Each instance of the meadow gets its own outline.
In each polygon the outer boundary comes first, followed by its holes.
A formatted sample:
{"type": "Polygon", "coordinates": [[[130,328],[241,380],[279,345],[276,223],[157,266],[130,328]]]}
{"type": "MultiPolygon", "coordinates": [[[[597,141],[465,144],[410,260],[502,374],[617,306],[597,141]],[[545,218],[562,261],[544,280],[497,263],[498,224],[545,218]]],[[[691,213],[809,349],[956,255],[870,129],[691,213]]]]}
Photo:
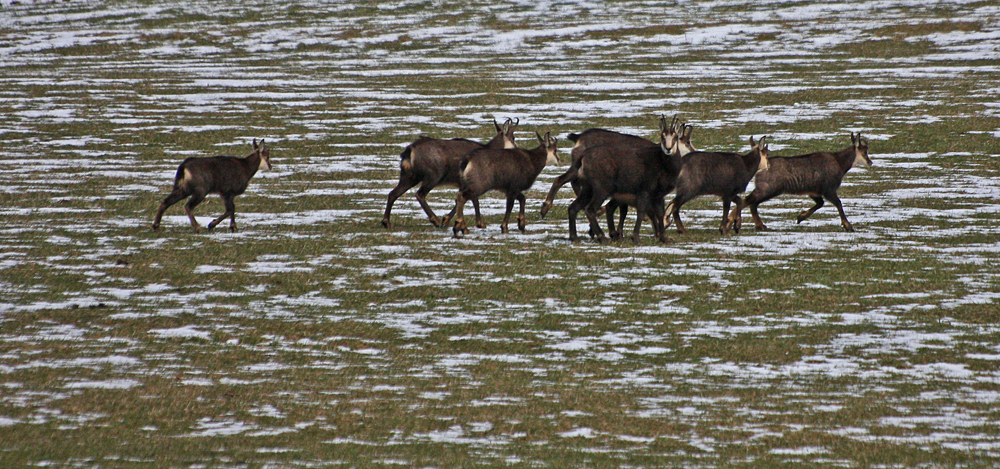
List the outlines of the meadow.
{"type": "MultiPolygon", "coordinates": [[[[792,1],[448,2],[428,0],[317,2],[158,2],[125,0],[0,3],[0,353],[0,466],[9,467],[164,468],[365,467],[995,467],[1000,461],[1000,6],[988,1],[792,1]],[[845,232],[830,204],[799,225],[794,217],[813,202],[787,195],[760,205],[768,232],[755,232],[747,211],[740,234],[720,236],[718,198],[701,197],[683,207],[688,233],[668,232],[672,243],[656,243],[647,225],[639,243],[569,242],[565,212],[573,196],[565,187],[544,221],[537,212],[552,181],[568,165],[569,133],[597,126],[655,139],[659,115],[676,116],[695,126],[692,142],[701,150],[747,151],[750,136],[768,135],[773,156],[844,149],[855,131],[869,139],[873,167],[850,170],[839,193],[856,232],[845,232]],[[481,201],[488,226],[459,239],[429,223],[410,191],[394,204],[392,230],[380,225],[387,195],[398,179],[399,153],[419,135],[490,139],[494,120],[519,119],[518,143],[532,149],[535,131],[558,136],[562,163],[544,170],[528,196],[528,230],[499,233],[504,200],[494,193],[481,201]],[[153,216],[184,157],[248,154],[254,138],[267,140],[274,171],[258,173],[236,202],[239,231],[193,233],[180,203],[167,212],[160,233],[150,230],[153,216]]],[[[451,209],[456,191],[440,187],[428,198],[439,215],[451,209]]],[[[224,210],[214,195],[195,211],[203,226],[224,210]]]]}

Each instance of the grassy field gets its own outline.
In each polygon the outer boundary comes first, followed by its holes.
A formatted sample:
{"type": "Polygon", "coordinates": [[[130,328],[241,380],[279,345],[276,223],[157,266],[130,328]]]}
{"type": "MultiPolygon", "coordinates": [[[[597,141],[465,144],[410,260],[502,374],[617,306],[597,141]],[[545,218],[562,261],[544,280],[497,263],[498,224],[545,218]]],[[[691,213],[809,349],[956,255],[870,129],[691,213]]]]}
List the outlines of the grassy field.
{"type": "MultiPolygon", "coordinates": [[[[416,0],[396,2],[264,2],[237,6],[222,2],[3,2],[0,13],[0,137],[5,159],[0,171],[0,459],[4,467],[900,467],[994,467],[1000,463],[1000,151],[1000,9],[992,2],[705,2],[453,3],[416,0]],[[869,138],[874,166],[850,171],[839,193],[856,232],[845,233],[832,206],[797,225],[794,217],[812,201],[787,195],[760,206],[770,232],[755,232],[747,214],[739,235],[719,236],[720,201],[705,196],[683,207],[688,232],[658,245],[647,226],[640,243],[569,243],[566,216],[572,193],[565,188],[545,221],[537,215],[544,194],[568,161],[570,132],[601,126],[653,138],[660,113],[694,124],[698,149],[746,151],[750,136],[769,135],[774,156],[845,148],[853,131],[869,138]],[[564,163],[544,170],[529,196],[528,232],[501,234],[502,198],[483,199],[488,226],[459,239],[429,223],[410,192],[396,202],[391,231],[380,226],[386,195],[397,181],[399,152],[417,136],[490,138],[493,119],[519,118],[519,144],[535,147],[534,131],[558,135],[564,163]],[[193,233],[180,204],[168,211],[159,234],[149,228],[179,162],[188,156],[245,155],[253,138],[266,138],[275,170],[258,174],[236,203],[239,232],[193,233]]],[[[450,210],[455,190],[441,187],[429,197],[438,214],[450,210]]],[[[196,210],[203,225],[223,211],[214,196],[196,210]]]]}

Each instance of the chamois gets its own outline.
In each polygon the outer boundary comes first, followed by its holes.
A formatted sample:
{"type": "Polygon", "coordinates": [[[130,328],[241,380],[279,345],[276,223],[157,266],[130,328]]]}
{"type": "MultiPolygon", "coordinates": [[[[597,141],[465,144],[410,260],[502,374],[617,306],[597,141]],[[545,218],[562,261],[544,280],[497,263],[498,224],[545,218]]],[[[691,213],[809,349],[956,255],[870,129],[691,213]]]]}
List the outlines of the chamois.
{"type": "Polygon", "coordinates": [[[746,198],[744,205],[748,205],[758,231],[764,231],[768,229],[761,220],[758,211],[758,205],[780,194],[806,195],[814,199],[815,205],[796,216],[799,224],[824,205],[824,198],[834,204],[838,210],[842,225],[846,231],[855,231],[847,218],[837,192],[846,173],[855,165],[871,166],[872,162],[868,155],[868,140],[858,133],[856,137],[852,131],[851,135],[852,145],[837,153],[821,152],[795,156],[771,158],[769,171],[758,174],[755,180],[755,189],[746,198]]]}
{"type": "Polygon", "coordinates": [[[447,225],[433,211],[426,201],[426,197],[430,191],[436,187],[444,184],[458,186],[460,182],[460,165],[463,157],[473,150],[484,147],[502,149],[516,148],[514,132],[519,123],[509,119],[501,126],[492,121],[497,133],[488,143],[484,144],[467,139],[458,138],[452,139],[438,139],[421,136],[405,148],[400,156],[400,175],[398,184],[389,194],[382,222],[383,227],[391,228],[390,215],[394,202],[407,191],[416,185],[421,184],[415,196],[432,224],[437,227],[447,225]]]}
{"type": "MultiPolygon", "coordinates": [[[[744,191],[749,182],[757,172],[768,170],[768,147],[763,136],[758,143],[750,136],[751,151],[744,155],[726,152],[693,152],[684,157],[683,166],[678,177],[675,197],[668,208],[670,214],[677,224],[678,232],[685,234],[686,230],[680,217],[680,209],[687,202],[701,195],[717,195],[721,197],[723,204],[722,222],[719,229],[723,235],[728,234],[730,226],[729,214],[731,202],[736,202],[737,208],[741,207],[740,193],[744,191]]],[[[665,225],[669,224],[669,220],[665,220],[665,225]]]]}
{"type": "MultiPolygon", "coordinates": [[[[519,230],[525,231],[525,197],[523,192],[530,188],[546,164],[558,164],[556,139],[546,133],[544,137],[535,132],[540,145],[532,150],[516,149],[499,149],[483,148],[472,151],[463,158],[461,165],[461,183],[459,193],[456,201],[453,233],[457,237],[459,233],[468,234],[468,227],[463,214],[466,201],[471,200],[477,206],[479,197],[491,190],[499,190],[506,194],[506,211],[501,227],[503,233],[508,233],[508,224],[515,200],[519,201],[520,211],[517,220],[519,230]]],[[[484,228],[484,224],[478,210],[476,214],[477,227],[484,228]]]]}
{"type": "Polygon", "coordinates": [[[569,236],[571,241],[577,241],[576,216],[581,209],[585,210],[594,238],[603,243],[607,241],[597,219],[597,210],[606,199],[612,198],[619,204],[630,204],[637,207],[637,219],[632,238],[637,244],[642,221],[647,216],[651,219],[656,237],[662,242],[668,242],[663,225],[664,197],[674,186],[682,165],[682,159],[677,153],[678,139],[670,139],[668,130],[663,129],[661,133],[661,144],[637,148],[631,148],[612,145],[599,145],[587,149],[581,157],[577,173],[577,180],[580,185],[580,195],[569,205],[569,236]]]}
{"type": "Polygon", "coordinates": [[[208,194],[216,193],[222,197],[226,211],[218,218],[209,223],[208,229],[212,230],[225,218],[230,217],[230,232],[236,232],[234,197],[245,192],[250,180],[259,169],[271,170],[269,151],[261,139],[259,146],[255,138],[253,144],[253,152],[243,158],[231,156],[219,156],[203,158],[193,157],[187,158],[179,165],[175,177],[172,192],[161,202],[151,228],[158,232],[163,214],[169,207],[185,198],[190,197],[184,208],[196,233],[202,230],[193,214],[194,208],[200,204],[208,194]]]}
{"type": "MultiPolygon", "coordinates": [[[[577,182],[577,174],[580,158],[588,148],[600,145],[611,145],[632,148],[641,148],[658,145],[645,138],[598,128],[589,128],[577,134],[572,132],[567,138],[575,144],[571,152],[571,164],[569,169],[555,180],[541,208],[541,216],[543,220],[553,205],[554,199],[560,188],[567,183],[571,183],[575,194],[579,195],[579,186],[577,182]]],[[[676,135],[682,135],[684,127],[678,124],[678,119],[675,115],[669,128],[676,135]]],[[[668,130],[665,116],[661,116],[660,123],[661,134],[668,130]]],[[[690,132],[686,144],[690,147],[690,132]]],[[[690,151],[694,151],[692,146],[690,151]]]]}

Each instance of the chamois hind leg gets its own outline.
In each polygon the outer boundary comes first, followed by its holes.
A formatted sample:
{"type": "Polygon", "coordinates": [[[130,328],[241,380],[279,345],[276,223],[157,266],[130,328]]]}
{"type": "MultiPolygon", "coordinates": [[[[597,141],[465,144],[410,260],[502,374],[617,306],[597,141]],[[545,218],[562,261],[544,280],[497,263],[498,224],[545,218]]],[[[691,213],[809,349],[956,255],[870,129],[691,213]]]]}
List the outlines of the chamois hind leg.
{"type": "Polygon", "coordinates": [[[742,211],[745,206],[745,199],[737,195],[734,198],[735,205],[726,222],[727,231],[729,228],[735,233],[740,233],[742,222],[742,211]]]}
{"type": "Polygon", "coordinates": [[[664,220],[665,216],[664,200],[658,199],[653,201],[649,215],[650,221],[653,226],[654,233],[658,240],[663,243],[669,243],[670,241],[666,235],[666,228],[664,220]]]}
{"type": "Polygon", "coordinates": [[[523,193],[518,193],[517,198],[519,205],[519,214],[517,218],[518,227],[519,231],[524,232],[526,231],[526,217],[525,212],[526,198],[523,193]]]}
{"type": "Polygon", "coordinates": [[[476,227],[484,230],[487,226],[482,216],[480,209],[480,205],[478,197],[476,197],[471,199],[473,206],[475,214],[476,220],[476,227]]]}
{"type": "Polygon", "coordinates": [[[501,233],[509,233],[508,226],[510,217],[516,198],[516,194],[512,193],[508,193],[506,199],[506,205],[505,214],[501,226],[501,233]]]}
{"type": "Polygon", "coordinates": [[[608,241],[601,228],[597,218],[598,210],[606,199],[611,195],[608,193],[591,188],[593,191],[584,209],[586,215],[591,226],[591,231],[592,235],[598,242],[605,243],[608,241]]]}
{"type": "Polygon", "coordinates": [[[684,225],[680,216],[680,210],[681,206],[689,200],[682,199],[680,196],[676,196],[671,204],[673,208],[671,215],[677,225],[677,231],[682,234],[686,233],[686,229],[684,225]]]}
{"type": "Polygon", "coordinates": [[[193,213],[194,208],[202,202],[206,196],[206,194],[197,192],[193,194],[185,205],[185,211],[195,232],[201,232],[202,228],[197,221],[193,213]]]}
{"type": "MultiPolygon", "coordinates": [[[[822,197],[816,196],[809,196],[815,203],[815,205],[809,209],[806,210],[797,216],[797,223],[800,223],[806,219],[814,213],[820,208],[824,205],[824,201],[822,197]]],[[[833,197],[836,197],[835,193],[833,197]]]]}
{"type": "Polygon", "coordinates": [[[410,189],[415,186],[417,182],[409,179],[401,179],[395,188],[389,193],[386,207],[382,221],[382,225],[387,228],[391,228],[390,216],[392,207],[397,199],[410,189]]]}
{"type": "Polygon", "coordinates": [[[187,197],[189,195],[175,188],[160,204],[153,222],[152,228],[155,232],[159,230],[163,214],[168,208],[187,197]]]}
{"type": "Polygon", "coordinates": [[[855,231],[852,224],[848,221],[841,202],[839,198],[836,193],[825,195],[828,200],[835,205],[838,210],[841,219],[842,225],[846,231],[851,232],[855,231]]]}
{"type": "Polygon", "coordinates": [[[619,204],[612,198],[605,206],[605,212],[608,228],[608,237],[613,240],[619,240],[622,236],[622,231],[620,227],[616,229],[615,218],[615,211],[619,208],[619,204]]]}
{"type": "MultiPolygon", "coordinates": [[[[626,219],[628,212],[628,204],[620,204],[619,206],[620,214],[618,223],[617,228],[618,233],[624,233],[624,227],[626,219]]],[[[642,215],[637,212],[637,216],[641,217],[642,215]]]]}
{"type": "Polygon", "coordinates": [[[754,222],[756,231],[762,232],[763,231],[769,231],[769,229],[763,222],[758,211],[758,205],[772,198],[777,194],[769,194],[764,196],[760,196],[757,190],[755,190],[743,200],[743,205],[750,208],[751,215],[754,222]]]}
{"type": "Polygon", "coordinates": [[[437,216],[427,202],[426,198],[429,193],[434,187],[434,186],[425,182],[419,188],[416,193],[416,197],[421,207],[427,216],[430,222],[436,227],[443,226],[442,220],[437,216]]]}
{"type": "MultiPolygon", "coordinates": [[[[636,203],[636,221],[632,237],[632,242],[638,244],[640,241],[640,233],[643,220],[650,211],[651,208],[647,197],[642,196],[637,198],[636,203]]],[[[656,228],[655,222],[653,225],[655,232],[656,228]]]]}
{"type": "Polygon", "coordinates": [[[464,207],[467,200],[466,194],[459,192],[456,201],[455,210],[456,214],[454,219],[453,236],[457,238],[459,237],[459,233],[468,234],[468,226],[464,219],[464,207]]]}
{"type": "Polygon", "coordinates": [[[575,198],[568,208],[569,228],[569,240],[574,242],[578,240],[576,224],[578,212],[583,209],[590,203],[593,194],[592,190],[589,186],[581,187],[580,194],[575,198]]]}
{"type": "Polygon", "coordinates": [[[722,235],[727,235],[729,229],[728,218],[732,200],[729,196],[723,196],[722,199],[723,204],[722,219],[719,230],[722,235]]]}
{"type": "Polygon", "coordinates": [[[234,196],[222,196],[225,208],[225,212],[221,216],[209,223],[208,230],[212,230],[222,221],[228,217],[230,218],[230,232],[236,232],[235,215],[235,209],[234,196]]]}

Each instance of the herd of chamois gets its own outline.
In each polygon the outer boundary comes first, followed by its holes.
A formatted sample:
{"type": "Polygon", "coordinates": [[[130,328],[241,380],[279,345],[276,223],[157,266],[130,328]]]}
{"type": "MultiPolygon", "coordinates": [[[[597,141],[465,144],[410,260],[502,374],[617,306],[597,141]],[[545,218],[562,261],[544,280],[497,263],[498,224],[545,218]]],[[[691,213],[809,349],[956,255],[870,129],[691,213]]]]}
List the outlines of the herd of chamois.
{"type": "MultiPolygon", "coordinates": [[[[750,140],[751,151],[744,153],[698,151],[691,142],[693,127],[661,117],[659,124],[660,142],[595,127],[567,136],[574,143],[569,170],[556,178],[541,207],[541,218],[546,217],[560,188],[569,182],[577,198],[568,207],[569,239],[577,241],[576,217],[582,209],[589,221],[589,235],[601,242],[622,237],[628,206],[636,208],[636,224],[631,238],[638,243],[642,222],[649,219],[657,239],[667,243],[666,230],[674,221],[680,234],[686,231],[679,212],[684,204],[701,195],[719,195],[723,203],[720,233],[740,232],[743,208],[749,206],[757,230],[767,230],[758,213],[758,205],[781,194],[808,195],[816,204],[796,217],[799,224],[828,201],[837,207],[844,229],[853,231],[837,193],[843,177],[855,164],[872,165],[868,153],[868,140],[851,132],[851,146],[836,152],[820,152],[791,156],[770,155],[766,136],[750,140]],[[601,227],[597,217],[602,208],[607,214],[608,235],[601,227]],[[747,197],[741,197],[752,178],[756,187],[747,197]],[[665,199],[671,191],[675,195],[668,205],[665,199]],[[620,212],[617,226],[613,215],[620,212]]],[[[546,165],[558,163],[556,138],[534,132],[539,146],[530,150],[518,148],[514,135],[520,122],[509,119],[502,125],[493,122],[497,134],[485,144],[464,138],[444,139],[420,137],[405,147],[401,154],[399,183],[390,191],[381,224],[391,229],[390,213],[397,198],[419,184],[415,197],[435,227],[452,225],[455,237],[469,232],[463,208],[471,200],[479,229],[485,227],[479,208],[479,197],[493,190],[506,194],[506,210],[500,229],[506,234],[515,201],[519,204],[517,229],[525,231],[525,195],[546,165]],[[429,192],[442,184],[459,187],[454,210],[439,218],[425,200],[429,192]]],[[[269,149],[253,140],[253,152],[243,158],[228,156],[184,159],[177,171],[172,192],[160,203],[152,227],[158,231],[164,210],[190,196],[185,209],[195,231],[202,230],[192,211],[209,194],[219,194],[225,203],[225,212],[207,226],[211,230],[228,216],[231,231],[236,231],[234,197],[244,192],[257,169],[271,170],[269,149]]]]}
{"type": "MultiPolygon", "coordinates": [[[[798,216],[800,223],[829,200],[837,207],[844,229],[853,231],[837,193],[844,175],[856,164],[871,165],[867,139],[851,132],[851,146],[839,152],[821,152],[792,156],[771,156],[766,137],[750,138],[751,150],[746,154],[698,151],[691,142],[693,127],[660,117],[660,143],[635,136],[597,128],[569,134],[568,139],[574,143],[569,169],[555,180],[541,207],[542,219],[548,213],[560,188],[568,182],[577,196],[568,209],[570,240],[577,240],[576,217],[582,209],[589,222],[589,235],[601,242],[621,238],[628,206],[635,207],[637,215],[632,240],[638,242],[642,221],[649,219],[658,240],[667,242],[666,229],[674,221],[680,233],[686,232],[679,212],[684,204],[700,195],[718,195],[724,203],[720,233],[739,232],[743,209],[749,205],[757,230],[767,230],[758,213],[758,205],[780,194],[808,195],[817,204],[798,216]],[[602,207],[607,216],[608,236],[604,233],[597,218],[602,207]],[[751,179],[755,179],[755,188],[747,198],[741,197],[751,179]],[[671,191],[676,194],[668,206],[665,199],[671,191]],[[616,211],[621,213],[616,227],[614,216],[616,211]]],[[[535,133],[540,145],[531,151],[517,148],[512,135],[519,123],[509,119],[502,126],[495,122],[496,136],[485,144],[466,139],[436,139],[421,137],[406,147],[401,154],[399,183],[389,194],[382,224],[389,229],[391,209],[398,197],[418,184],[417,199],[435,227],[452,224],[455,237],[469,232],[463,213],[465,203],[471,200],[476,211],[476,227],[485,227],[479,212],[478,197],[493,189],[506,194],[506,209],[501,229],[505,234],[515,201],[519,202],[518,229],[525,230],[525,190],[531,187],[544,166],[558,162],[556,139],[535,133]],[[455,208],[442,218],[437,217],[426,202],[426,196],[434,188],[445,183],[459,187],[455,208]]]]}

